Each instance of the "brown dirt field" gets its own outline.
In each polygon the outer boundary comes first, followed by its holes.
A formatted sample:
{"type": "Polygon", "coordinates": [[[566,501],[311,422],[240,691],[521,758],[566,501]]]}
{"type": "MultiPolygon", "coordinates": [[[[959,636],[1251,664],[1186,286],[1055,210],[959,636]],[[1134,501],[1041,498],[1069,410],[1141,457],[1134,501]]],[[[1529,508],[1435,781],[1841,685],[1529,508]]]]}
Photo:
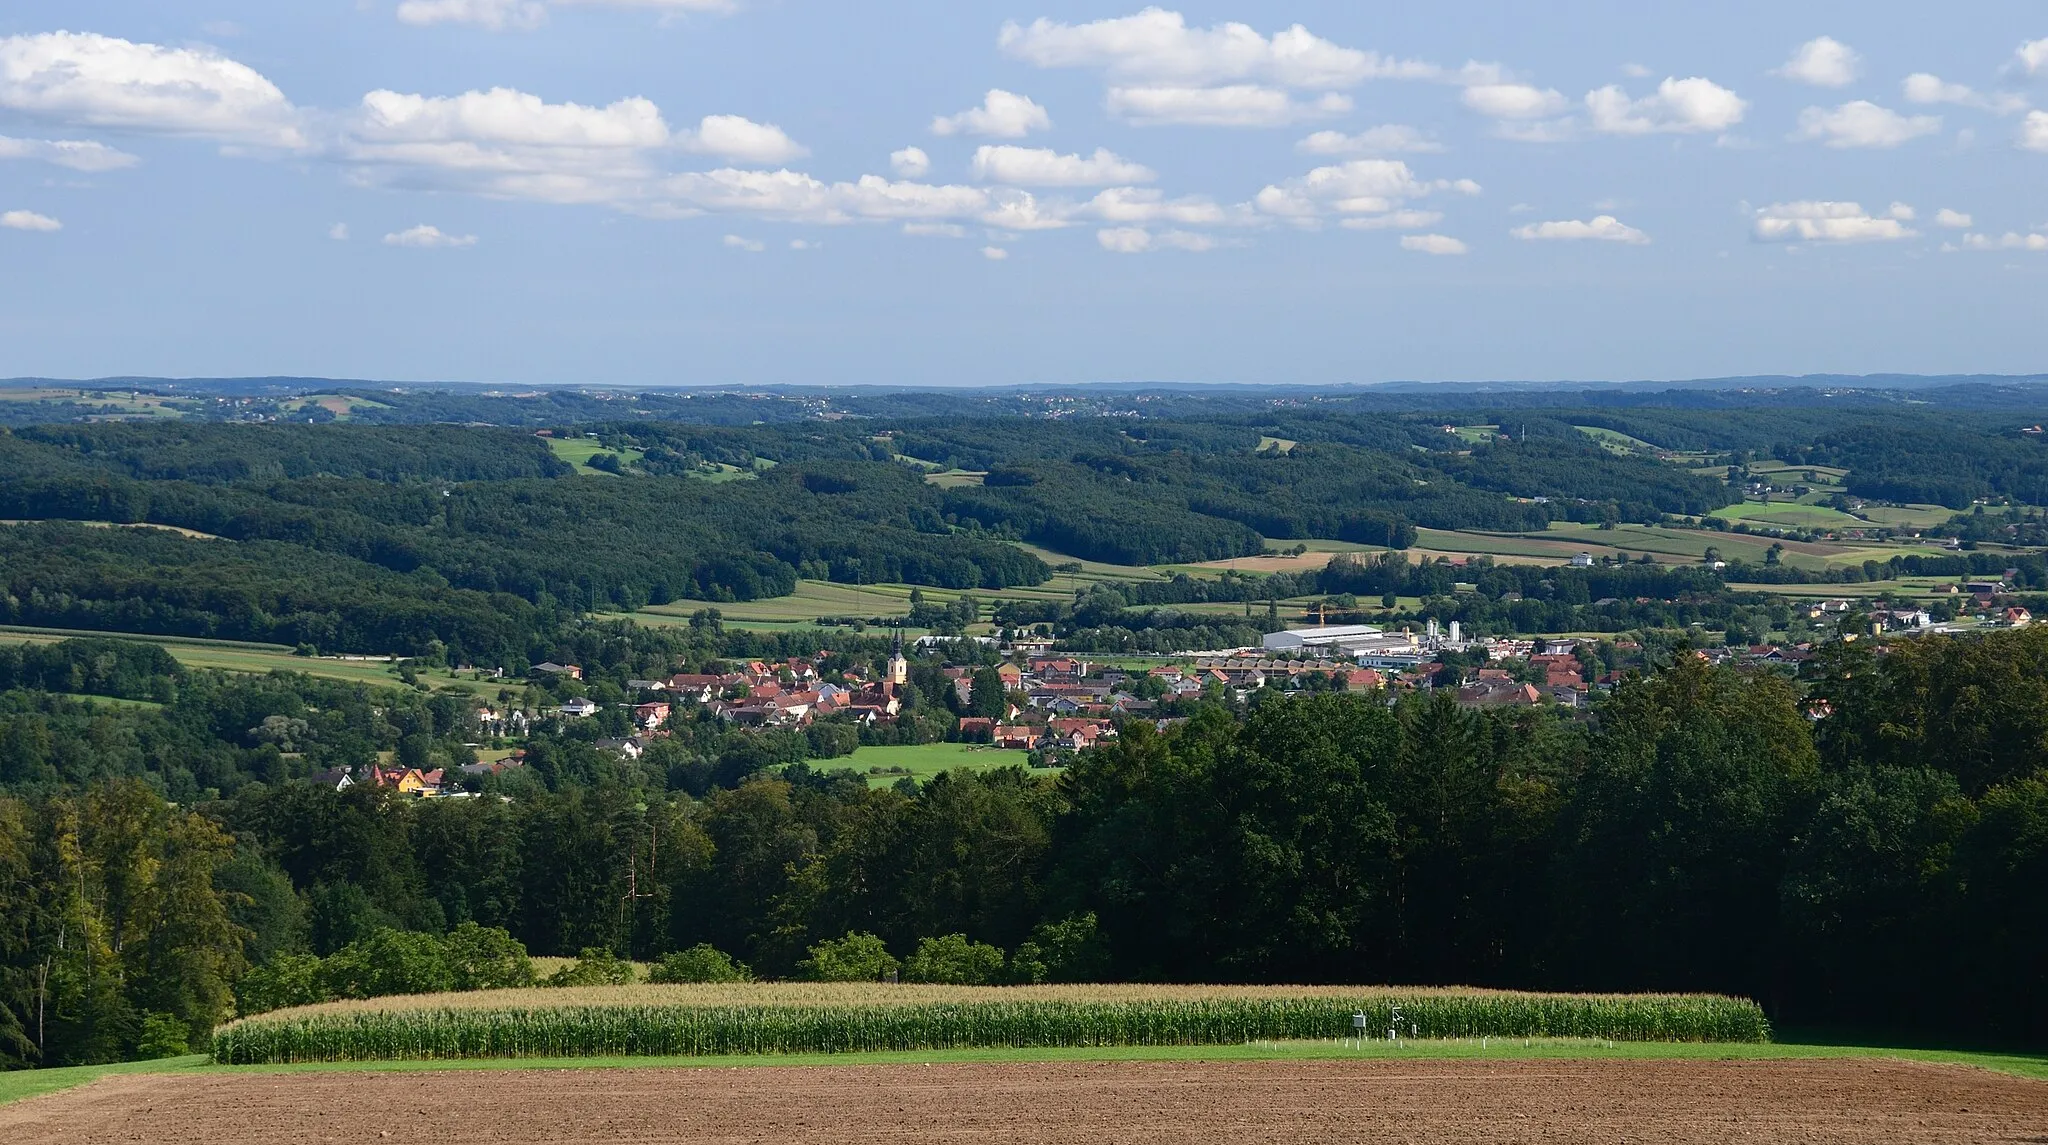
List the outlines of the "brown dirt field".
{"type": "Polygon", "coordinates": [[[1748,1062],[1400,1062],[1088,1063],[784,1068],[624,1069],[119,1076],[77,1090],[0,1107],[0,1139],[16,1145],[118,1142],[293,1143],[782,1143],[872,1145],[876,1142],[1045,1145],[1073,1143],[1400,1142],[1915,1143],[2048,1142],[2048,1084],[1967,1068],[1868,1060],[1748,1062]]]}

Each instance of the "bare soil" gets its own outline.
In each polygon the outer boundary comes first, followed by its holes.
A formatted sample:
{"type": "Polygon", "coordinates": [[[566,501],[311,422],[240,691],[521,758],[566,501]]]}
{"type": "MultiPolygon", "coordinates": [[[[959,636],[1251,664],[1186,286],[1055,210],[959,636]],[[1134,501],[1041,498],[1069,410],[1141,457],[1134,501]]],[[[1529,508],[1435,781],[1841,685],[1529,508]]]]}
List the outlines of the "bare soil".
{"type": "Polygon", "coordinates": [[[69,1092],[0,1107],[0,1140],[15,1145],[113,1142],[298,1143],[804,1143],[810,1145],[897,1143],[1071,1143],[1412,1142],[1849,1143],[2048,1142],[2048,1084],[1968,1068],[1865,1060],[1750,1062],[1154,1062],[771,1068],[523,1070],[118,1076],[69,1092]]]}

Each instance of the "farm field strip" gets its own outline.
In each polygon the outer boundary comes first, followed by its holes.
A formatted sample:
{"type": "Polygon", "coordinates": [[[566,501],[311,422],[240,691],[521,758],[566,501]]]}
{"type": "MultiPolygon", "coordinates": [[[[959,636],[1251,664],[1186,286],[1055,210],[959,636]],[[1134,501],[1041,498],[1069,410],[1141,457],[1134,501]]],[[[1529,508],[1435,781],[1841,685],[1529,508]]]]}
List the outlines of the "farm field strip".
{"type": "MultiPolygon", "coordinates": [[[[265,675],[273,671],[292,672],[347,682],[396,687],[401,683],[389,670],[390,665],[380,661],[347,661],[327,658],[301,657],[284,647],[176,637],[94,631],[0,626],[0,643],[49,644],[68,639],[115,639],[159,644],[185,667],[265,675]]],[[[433,686],[444,687],[459,682],[422,673],[421,679],[433,686]]]]}

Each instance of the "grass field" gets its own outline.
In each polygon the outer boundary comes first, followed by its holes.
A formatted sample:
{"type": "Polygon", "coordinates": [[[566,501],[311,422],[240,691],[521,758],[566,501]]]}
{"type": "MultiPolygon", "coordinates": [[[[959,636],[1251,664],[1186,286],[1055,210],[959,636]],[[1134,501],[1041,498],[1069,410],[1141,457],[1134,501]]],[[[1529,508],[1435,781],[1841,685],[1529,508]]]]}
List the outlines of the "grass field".
{"type": "Polygon", "coordinates": [[[988,745],[943,743],[939,744],[861,747],[847,757],[809,761],[813,769],[829,771],[851,768],[866,775],[871,787],[890,786],[907,775],[921,784],[944,771],[973,771],[1027,765],[1027,752],[999,749],[988,745]]]}
{"type": "MultiPolygon", "coordinates": [[[[578,475],[608,477],[617,475],[590,467],[588,462],[600,453],[613,452],[604,448],[598,441],[588,438],[566,438],[552,437],[547,439],[550,449],[556,457],[575,466],[578,475]]],[[[627,449],[618,453],[622,466],[641,459],[646,455],[641,450],[627,449]]]]}
{"type": "MultiPolygon", "coordinates": [[[[401,685],[388,664],[374,661],[347,661],[325,658],[300,657],[284,646],[91,631],[0,626],[0,643],[49,643],[78,638],[133,640],[162,646],[185,667],[257,674],[284,671],[349,682],[393,687],[401,685]]],[[[431,686],[444,688],[460,682],[423,673],[420,678],[431,686]]]]}
{"type": "Polygon", "coordinates": [[[1290,453],[1298,445],[1298,441],[1268,436],[1261,436],[1257,448],[1261,452],[1274,449],[1283,454],[1290,453]]]}
{"type": "Polygon", "coordinates": [[[1763,503],[1746,501],[1716,510],[1711,515],[1725,520],[1742,521],[1793,529],[1814,530],[1872,529],[1878,526],[1841,511],[1816,504],[1803,504],[1778,501],[1763,503]]]}
{"type": "Polygon", "coordinates": [[[1614,430],[1589,426],[1575,426],[1574,428],[1587,435],[1609,451],[1621,455],[1661,454],[1662,449],[1654,444],[1614,430]]]}
{"type": "Polygon", "coordinates": [[[10,519],[0,521],[0,525],[21,525],[55,523],[65,523],[91,528],[117,528],[150,529],[176,533],[192,539],[219,540],[225,539],[217,535],[180,527],[141,522],[131,523],[118,523],[99,521],[74,521],[30,520],[10,519]]]}

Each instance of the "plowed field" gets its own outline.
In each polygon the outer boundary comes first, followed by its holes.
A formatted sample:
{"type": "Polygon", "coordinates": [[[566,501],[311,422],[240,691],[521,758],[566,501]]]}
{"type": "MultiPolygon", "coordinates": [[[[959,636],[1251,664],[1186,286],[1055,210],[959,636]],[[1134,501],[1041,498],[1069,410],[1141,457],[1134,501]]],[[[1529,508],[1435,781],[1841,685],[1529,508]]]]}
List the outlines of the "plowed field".
{"type": "Polygon", "coordinates": [[[1915,1143],[2048,1142],[2048,1084],[1973,1069],[1883,1061],[1766,1062],[1571,1061],[1159,1062],[765,1068],[258,1073],[112,1077],[77,1090],[0,1107],[0,1139],[12,1144],[117,1142],[299,1143],[797,1143],[820,1145],[892,1143],[1076,1143],[1402,1142],[1915,1143]]]}

